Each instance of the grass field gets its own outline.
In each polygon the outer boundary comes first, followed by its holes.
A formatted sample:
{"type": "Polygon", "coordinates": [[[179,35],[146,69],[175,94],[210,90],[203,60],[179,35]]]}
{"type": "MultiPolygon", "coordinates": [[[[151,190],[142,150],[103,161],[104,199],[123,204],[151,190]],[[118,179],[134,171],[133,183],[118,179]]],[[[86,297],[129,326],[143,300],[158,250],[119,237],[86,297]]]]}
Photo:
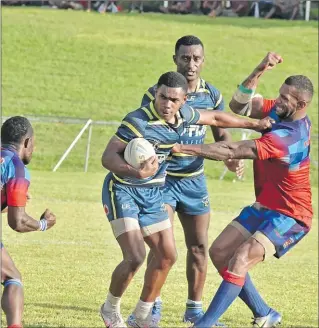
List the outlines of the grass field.
{"type": "MultiPolygon", "coordinates": [[[[93,13],[15,8],[3,8],[2,13],[2,83],[2,115],[29,115],[62,116],[100,120],[120,120],[129,110],[137,108],[144,91],[155,83],[162,72],[175,69],[171,58],[176,38],[186,34],[195,34],[201,38],[206,48],[206,66],[202,76],[221,90],[227,104],[234,89],[270,49],[283,55],[285,63],[263,77],[259,92],[269,97],[275,97],[282,82],[286,76],[299,73],[307,75],[312,79],[318,93],[318,34],[316,22],[294,22],[223,18],[211,20],[206,17],[157,15],[98,15],[93,13]]],[[[32,176],[31,191],[33,198],[28,207],[29,213],[39,216],[47,206],[57,214],[58,222],[55,228],[45,233],[16,234],[7,227],[5,216],[3,222],[3,241],[23,274],[26,300],[25,313],[25,327],[103,327],[98,315],[99,307],[106,295],[111,273],[120,259],[120,251],[107,223],[100,203],[102,182],[105,174],[100,164],[100,156],[115,127],[94,127],[89,172],[85,174],[80,172],[83,168],[86,139],[82,139],[56,173],[49,172],[80,129],[79,125],[48,124],[36,123],[37,149],[30,167],[32,176]]],[[[260,265],[251,273],[258,287],[269,303],[284,314],[284,327],[318,327],[318,235],[318,205],[318,169],[313,165],[312,176],[315,213],[313,229],[307,238],[282,260],[260,265]]],[[[206,166],[213,209],[209,239],[213,239],[244,205],[253,202],[251,163],[247,162],[246,181],[232,183],[233,175],[228,175],[225,181],[217,180],[223,168],[220,163],[209,162],[206,166]]],[[[163,290],[164,310],[163,327],[188,327],[179,323],[187,293],[185,273],[185,249],[181,227],[176,223],[176,236],[179,258],[163,290]]],[[[238,300],[222,319],[231,326],[248,327],[251,314],[238,300]]],[[[128,315],[137,301],[143,280],[143,267],[125,295],[122,304],[123,314],[128,315]]],[[[206,308],[221,279],[210,264],[205,290],[204,303],[206,308]]],[[[313,134],[318,135],[318,98],[316,94],[309,111],[313,124],[313,134]]],[[[314,140],[312,159],[318,161],[318,141],[314,140]]]]}
{"type": "MultiPolygon", "coordinates": [[[[48,205],[56,214],[58,222],[54,229],[44,233],[33,233],[17,235],[3,221],[3,238],[6,246],[23,274],[26,300],[25,315],[25,327],[104,327],[98,315],[99,306],[105,297],[112,272],[121,257],[120,251],[105,218],[100,201],[100,192],[104,174],[96,173],[55,173],[33,171],[31,191],[33,198],[28,207],[29,212],[39,216],[48,205]]],[[[284,316],[284,327],[318,327],[318,282],[317,215],[314,221],[313,230],[293,251],[279,261],[274,259],[260,265],[252,271],[252,277],[270,305],[281,311],[284,316]]],[[[253,190],[250,182],[210,181],[209,187],[213,209],[209,238],[211,242],[223,228],[239,211],[243,206],[253,201],[253,190]]],[[[176,236],[179,259],[170,274],[162,294],[165,303],[162,327],[188,327],[180,322],[187,294],[187,288],[185,274],[185,250],[181,226],[176,219],[176,236]]],[[[231,326],[249,327],[251,314],[240,301],[236,301],[222,319],[231,326]]],[[[143,266],[124,296],[122,304],[123,313],[126,317],[137,302],[142,285],[144,268],[143,266]]],[[[203,300],[206,308],[221,279],[210,264],[203,300]]],[[[318,198],[318,189],[314,188],[313,200],[318,198]]],[[[317,214],[317,201],[314,208],[317,214]]]]}

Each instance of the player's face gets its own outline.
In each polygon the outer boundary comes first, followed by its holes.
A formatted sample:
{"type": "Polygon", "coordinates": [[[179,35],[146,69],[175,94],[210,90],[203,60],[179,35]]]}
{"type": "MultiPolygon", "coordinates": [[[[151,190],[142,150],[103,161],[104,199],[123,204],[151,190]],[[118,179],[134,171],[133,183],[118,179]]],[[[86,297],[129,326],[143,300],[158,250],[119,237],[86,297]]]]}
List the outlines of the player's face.
{"type": "Polygon", "coordinates": [[[298,92],[295,87],[284,84],[280,88],[279,92],[279,96],[276,101],[276,113],[280,119],[287,119],[291,118],[295,114],[297,110],[304,106],[302,104],[298,97],[299,96],[298,92]]]}
{"type": "Polygon", "coordinates": [[[203,66],[204,60],[204,53],[203,49],[201,45],[197,45],[187,46],[181,45],[177,53],[173,57],[174,61],[177,67],[177,72],[181,73],[189,81],[193,81],[198,79],[200,75],[203,66]]]}
{"type": "Polygon", "coordinates": [[[25,165],[29,164],[32,158],[32,156],[34,149],[34,143],[35,139],[33,134],[32,136],[25,139],[24,144],[24,150],[22,158],[22,160],[25,165]]]}
{"type": "Polygon", "coordinates": [[[164,119],[167,123],[175,123],[175,115],[185,102],[186,100],[186,96],[185,91],[181,88],[175,88],[169,87],[162,85],[158,88],[157,88],[155,100],[155,108],[160,117],[164,119]]]}

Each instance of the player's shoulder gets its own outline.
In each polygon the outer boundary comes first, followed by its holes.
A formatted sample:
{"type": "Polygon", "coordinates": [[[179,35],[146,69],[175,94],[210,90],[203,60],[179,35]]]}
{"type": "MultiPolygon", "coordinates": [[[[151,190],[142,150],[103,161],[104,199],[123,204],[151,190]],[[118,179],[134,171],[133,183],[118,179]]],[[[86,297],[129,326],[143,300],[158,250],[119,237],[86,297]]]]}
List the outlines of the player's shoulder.
{"type": "Polygon", "coordinates": [[[194,108],[186,103],[181,107],[180,112],[180,113],[184,120],[188,121],[192,119],[193,118],[195,114],[194,112],[195,112],[194,108]]]}
{"type": "Polygon", "coordinates": [[[152,112],[150,106],[152,104],[147,104],[146,106],[142,106],[128,113],[125,117],[123,121],[130,122],[138,125],[141,127],[146,126],[151,119],[152,121],[153,117],[152,112]]]}
{"type": "Polygon", "coordinates": [[[156,90],[157,86],[156,84],[148,88],[144,95],[144,97],[146,97],[150,100],[148,101],[153,101],[155,98],[156,90]]]}
{"type": "Polygon", "coordinates": [[[16,152],[10,149],[6,148],[2,148],[1,151],[1,172],[9,178],[27,178],[29,181],[30,175],[28,170],[16,152]]]}
{"type": "Polygon", "coordinates": [[[209,91],[209,93],[215,96],[219,96],[221,93],[219,89],[215,86],[208,82],[204,80],[202,80],[202,82],[204,86],[205,89],[209,91]]]}

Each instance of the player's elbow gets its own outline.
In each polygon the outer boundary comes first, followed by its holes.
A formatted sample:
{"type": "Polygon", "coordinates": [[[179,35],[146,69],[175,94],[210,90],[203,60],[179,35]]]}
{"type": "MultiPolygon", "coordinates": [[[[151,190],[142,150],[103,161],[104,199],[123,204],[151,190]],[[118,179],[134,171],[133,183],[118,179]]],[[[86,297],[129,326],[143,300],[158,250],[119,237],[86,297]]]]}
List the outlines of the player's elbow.
{"type": "Polygon", "coordinates": [[[101,161],[102,165],[105,169],[110,170],[111,158],[109,151],[105,151],[102,156],[101,161]]]}
{"type": "Polygon", "coordinates": [[[237,102],[237,101],[232,98],[230,102],[229,103],[229,107],[232,111],[232,112],[236,114],[240,114],[240,112],[242,109],[243,105],[237,102]]]}
{"type": "Polygon", "coordinates": [[[20,216],[16,216],[18,217],[14,217],[8,218],[8,223],[11,229],[17,232],[23,232],[25,224],[25,220],[20,216]]]}

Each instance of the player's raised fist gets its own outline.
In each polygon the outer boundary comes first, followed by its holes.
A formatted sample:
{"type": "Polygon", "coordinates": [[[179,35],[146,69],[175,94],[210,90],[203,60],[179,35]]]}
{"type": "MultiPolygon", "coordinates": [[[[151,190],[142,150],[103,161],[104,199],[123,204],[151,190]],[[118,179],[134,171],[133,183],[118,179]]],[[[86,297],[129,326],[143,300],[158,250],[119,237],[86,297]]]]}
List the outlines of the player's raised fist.
{"type": "Polygon", "coordinates": [[[149,158],[149,159],[142,163],[140,168],[139,171],[140,178],[144,179],[152,176],[158,171],[158,166],[159,168],[157,156],[153,156],[149,158]]]}
{"type": "Polygon", "coordinates": [[[274,52],[269,52],[259,65],[257,66],[257,70],[262,71],[270,70],[278,64],[283,62],[283,58],[278,54],[274,52]]]}
{"type": "Polygon", "coordinates": [[[266,117],[264,118],[259,120],[257,127],[255,129],[256,131],[261,132],[268,129],[271,129],[273,123],[275,123],[275,120],[270,117],[266,117]]]}
{"type": "Polygon", "coordinates": [[[47,223],[47,229],[49,229],[53,226],[55,225],[56,221],[56,216],[48,209],[46,209],[44,213],[41,215],[41,219],[46,219],[47,223]]]}

